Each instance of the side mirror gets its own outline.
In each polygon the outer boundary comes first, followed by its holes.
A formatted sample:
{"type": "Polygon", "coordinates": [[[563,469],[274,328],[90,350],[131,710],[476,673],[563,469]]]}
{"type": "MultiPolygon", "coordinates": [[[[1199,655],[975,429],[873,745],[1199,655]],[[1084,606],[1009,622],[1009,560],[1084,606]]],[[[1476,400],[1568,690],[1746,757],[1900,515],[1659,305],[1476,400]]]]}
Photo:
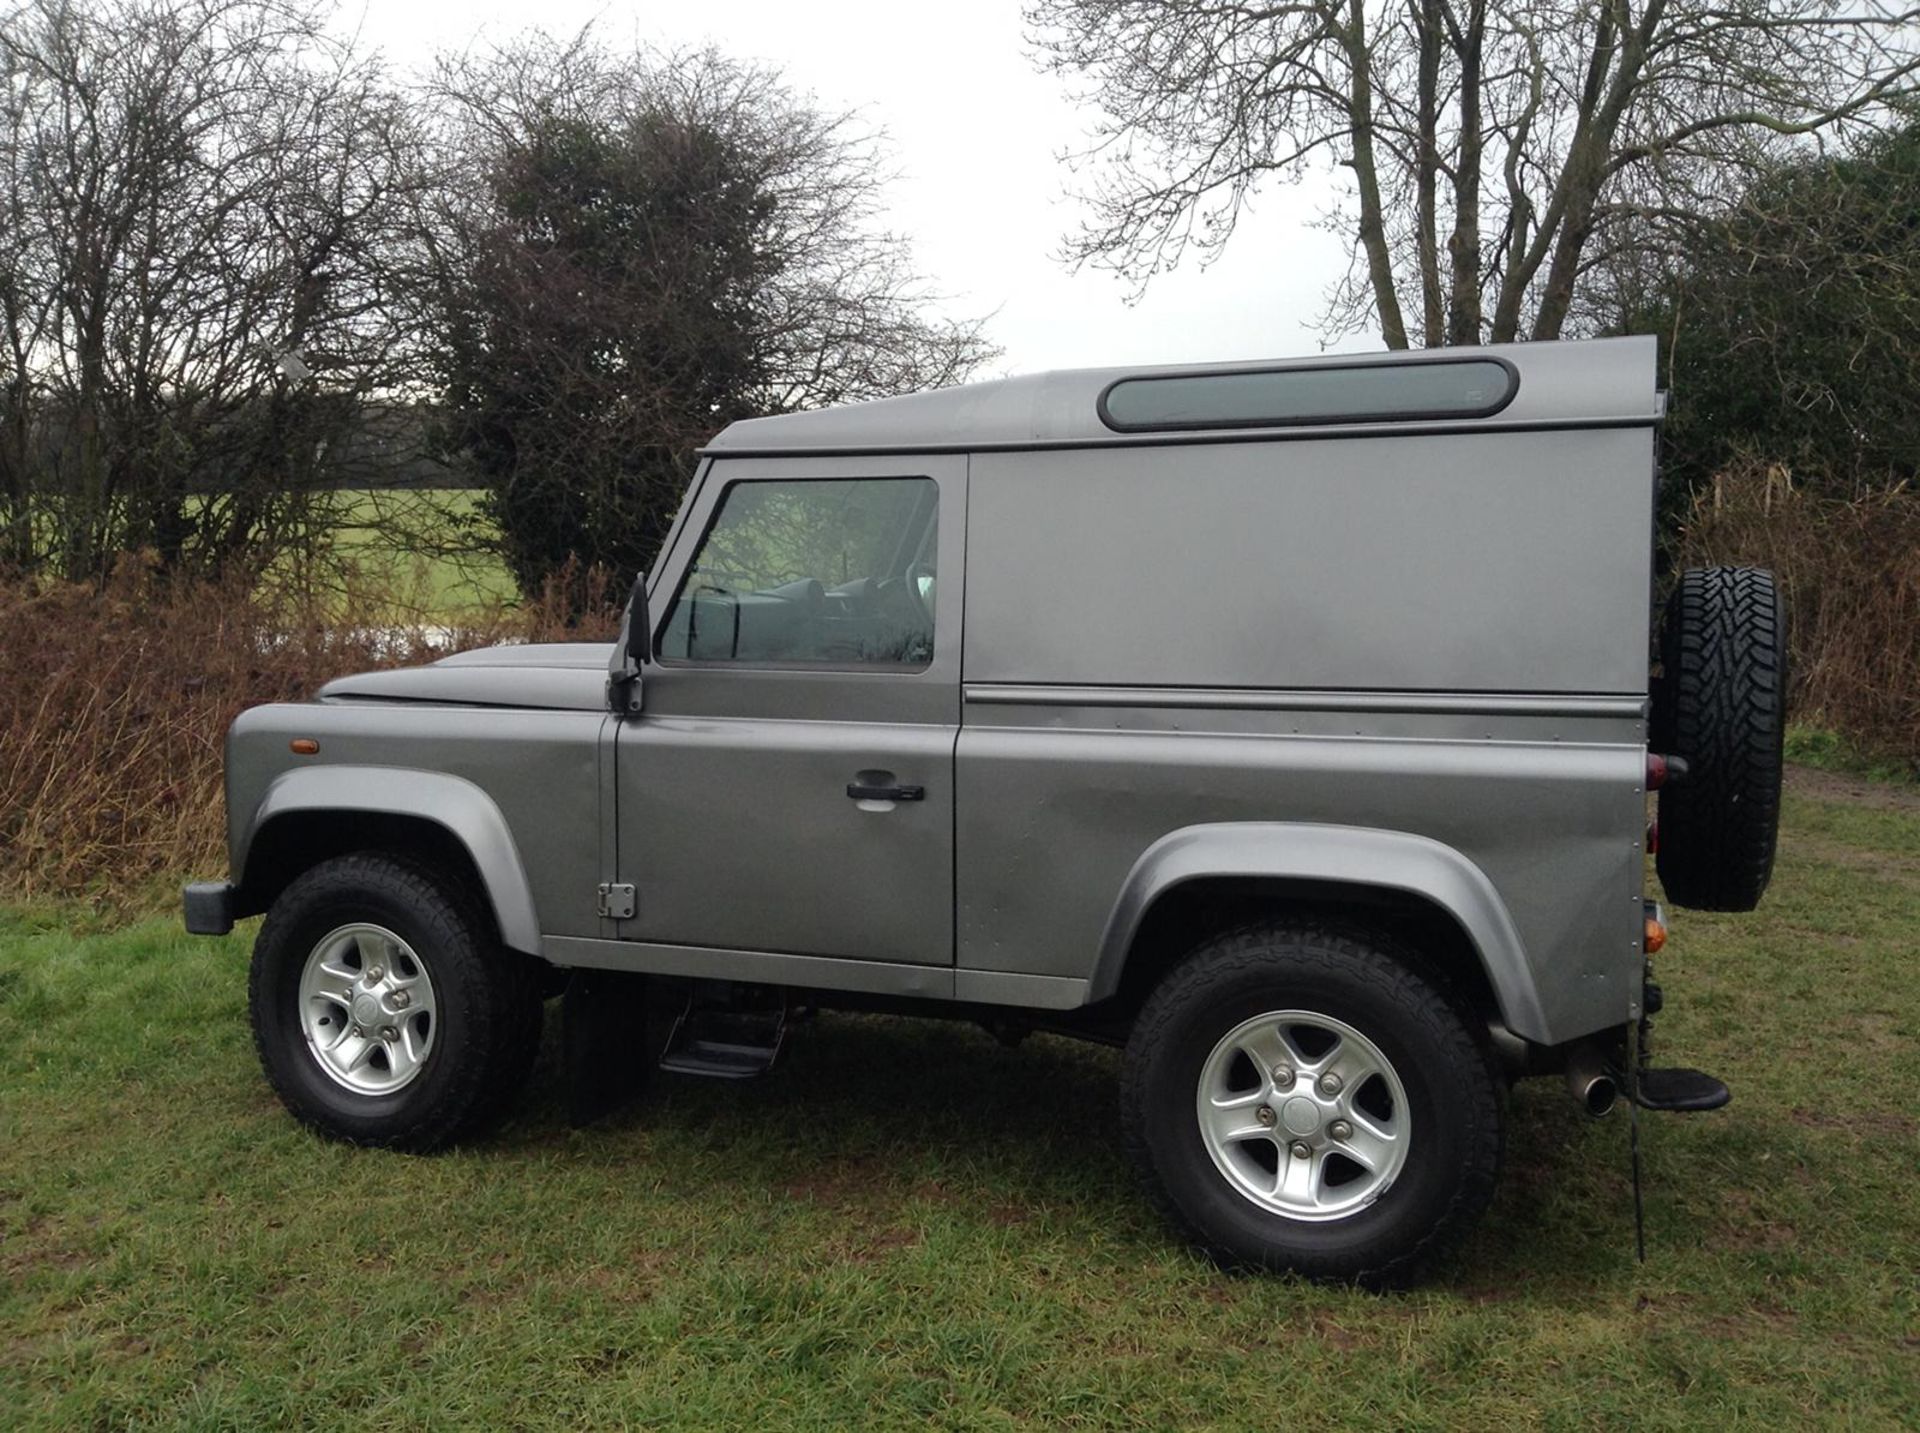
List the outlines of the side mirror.
{"type": "Polygon", "coordinates": [[[647,574],[643,571],[635,579],[628,599],[624,624],[624,651],[628,667],[636,673],[651,657],[651,627],[646,586],[647,574]]]}
{"type": "Polygon", "coordinates": [[[617,646],[620,661],[610,674],[608,684],[609,707],[615,712],[637,714],[642,710],[641,669],[651,656],[651,628],[646,587],[646,576],[644,572],[636,577],[626,604],[617,646]]]}

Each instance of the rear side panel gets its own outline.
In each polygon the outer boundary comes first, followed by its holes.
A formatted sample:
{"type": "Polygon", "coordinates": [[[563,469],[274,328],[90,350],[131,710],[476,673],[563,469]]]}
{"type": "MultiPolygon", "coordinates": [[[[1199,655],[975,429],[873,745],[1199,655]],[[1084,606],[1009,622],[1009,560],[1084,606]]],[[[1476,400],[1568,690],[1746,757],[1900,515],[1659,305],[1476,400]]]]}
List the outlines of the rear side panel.
{"type": "Polygon", "coordinates": [[[1218,687],[1646,694],[1652,440],[1650,428],[1581,432],[1488,433],[985,454],[973,458],[967,598],[967,681],[1218,687]]]}
{"type": "Polygon", "coordinates": [[[959,967],[1087,976],[1118,892],[1146,848],[1181,826],[1226,822],[1316,823],[1410,833],[1458,850],[1490,878],[1523,942],[1539,997],[1540,1027],[1518,1033],[1553,1043],[1624,1021],[1639,969],[1642,894],[1651,431],[1619,430],[1236,444],[975,457],[967,582],[966,700],[956,776],[959,967]]]}
{"type": "Polygon", "coordinates": [[[1171,831],[1210,822],[1290,822],[1369,827],[1427,837],[1460,852],[1490,878],[1521,938],[1545,1022],[1517,1033],[1550,1044],[1624,1021],[1641,947],[1643,756],[1638,717],[1397,717],[1338,710],[1272,712],[1100,705],[1092,692],[1078,706],[1008,704],[999,690],[992,704],[970,703],[959,745],[959,966],[1085,977],[1096,957],[1114,900],[1142,852],[1171,831]]]}

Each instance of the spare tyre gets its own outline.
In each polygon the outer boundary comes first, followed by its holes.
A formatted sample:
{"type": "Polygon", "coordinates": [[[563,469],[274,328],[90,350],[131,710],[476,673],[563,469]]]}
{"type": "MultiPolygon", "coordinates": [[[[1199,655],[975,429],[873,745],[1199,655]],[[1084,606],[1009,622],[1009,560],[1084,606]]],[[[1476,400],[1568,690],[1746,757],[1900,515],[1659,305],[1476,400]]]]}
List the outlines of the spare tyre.
{"type": "Polygon", "coordinates": [[[1684,571],[1666,606],[1660,636],[1661,677],[1654,685],[1651,740],[1654,751],[1686,760],[1685,776],[1662,787],[1658,800],[1659,842],[1657,869],[1668,898],[1677,905],[1703,910],[1744,911],[1755,908],[1769,883],[1774,859],[1781,793],[1787,673],[1786,611],[1773,574],[1758,568],[1716,567],[1684,571]]]}

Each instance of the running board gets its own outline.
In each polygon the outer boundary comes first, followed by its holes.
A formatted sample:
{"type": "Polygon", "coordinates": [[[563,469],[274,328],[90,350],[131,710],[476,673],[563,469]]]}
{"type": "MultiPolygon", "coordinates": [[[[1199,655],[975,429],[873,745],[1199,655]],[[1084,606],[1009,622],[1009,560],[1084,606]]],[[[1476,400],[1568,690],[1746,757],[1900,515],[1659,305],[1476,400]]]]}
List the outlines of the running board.
{"type": "Polygon", "coordinates": [[[761,1075],[773,1067],[784,1044],[788,1027],[785,1004],[776,1010],[738,1010],[698,1007],[690,999],[671,1031],[657,1067],[664,1071],[709,1078],[744,1079],[761,1075]]]}

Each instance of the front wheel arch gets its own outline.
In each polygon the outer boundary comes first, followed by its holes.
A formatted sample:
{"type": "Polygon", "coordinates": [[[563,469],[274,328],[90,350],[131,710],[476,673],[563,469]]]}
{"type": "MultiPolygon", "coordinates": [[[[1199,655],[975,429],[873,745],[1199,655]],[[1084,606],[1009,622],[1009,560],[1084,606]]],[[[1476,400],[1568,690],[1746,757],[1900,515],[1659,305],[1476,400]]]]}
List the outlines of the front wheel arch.
{"type": "Polygon", "coordinates": [[[498,901],[467,844],[447,826],[426,816],[341,809],[303,809],[272,816],[257,829],[249,845],[239,883],[239,916],[266,912],[292,882],[321,863],[364,851],[381,851],[439,872],[472,894],[495,939],[528,955],[539,955],[538,940],[509,939],[498,901]]]}

